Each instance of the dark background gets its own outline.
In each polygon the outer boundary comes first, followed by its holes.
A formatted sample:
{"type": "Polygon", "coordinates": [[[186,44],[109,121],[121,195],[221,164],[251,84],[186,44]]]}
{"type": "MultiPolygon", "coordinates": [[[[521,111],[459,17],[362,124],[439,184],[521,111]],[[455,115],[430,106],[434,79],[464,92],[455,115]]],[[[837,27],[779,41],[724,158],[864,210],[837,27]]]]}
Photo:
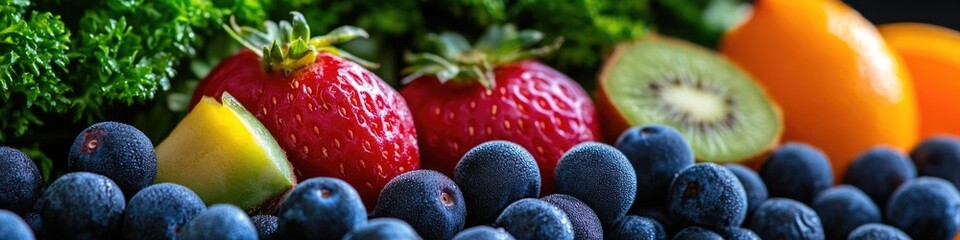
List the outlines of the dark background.
{"type": "Polygon", "coordinates": [[[960,30],[960,0],[845,0],[845,2],[858,11],[865,17],[875,24],[879,24],[895,22],[920,22],[933,24],[951,28],[956,30],[960,30]]]}

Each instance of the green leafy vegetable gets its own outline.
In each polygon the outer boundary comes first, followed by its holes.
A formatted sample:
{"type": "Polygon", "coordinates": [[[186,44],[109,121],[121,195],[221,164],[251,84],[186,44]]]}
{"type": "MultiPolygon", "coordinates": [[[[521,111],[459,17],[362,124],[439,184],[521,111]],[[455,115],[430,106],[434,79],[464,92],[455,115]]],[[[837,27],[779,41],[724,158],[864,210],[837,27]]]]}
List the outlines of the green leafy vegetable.
{"type": "Polygon", "coordinates": [[[101,112],[100,107],[112,102],[120,102],[131,104],[151,99],[158,90],[168,90],[180,60],[194,56],[201,39],[197,35],[194,28],[203,29],[218,26],[223,12],[215,8],[210,2],[185,0],[175,1],[132,1],[110,0],[105,3],[107,7],[96,8],[87,11],[79,21],[81,35],[77,42],[76,50],[71,53],[77,63],[75,73],[68,77],[72,83],[83,83],[82,91],[77,91],[78,100],[73,103],[78,118],[86,115],[89,120],[101,112]]]}
{"type": "Polygon", "coordinates": [[[30,126],[44,123],[38,116],[42,114],[72,114],[74,120],[89,122],[103,118],[105,108],[115,103],[134,104],[152,99],[157,92],[169,89],[181,60],[196,56],[195,46],[200,46],[201,40],[195,28],[207,34],[213,33],[213,26],[219,26],[222,18],[228,11],[217,9],[209,1],[175,0],[156,1],[110,0],[87,3],[81,17],[66,19],[72,28],[68,29],[57,14],[73,17],[80,7],[65,3],[46,3],[35,9],[29,8],[30,2],[21,0],[1,6],[0,26],[8,26],[0,31],[0,87],[2,91],[2,112],[6,121],[0,121],[0,141],[10,137],[24,135],[30,126]]]}
{"type": "Polygon", "coordinates": [[[64,94],[72,89],[56,75],[66,72],[65,67],[69,61],[66,53],[69,48],[70,36],[60,19],[48,12],[25,12],[24,8],[27,3],[23,1],[16,1],[0,6],[0,27],[0,40],[0,113],[3,113],[3,119],[0,123],[0,141],[11,135],[23,135],[29,125],[42,123],[33,111],[54,112],[63,112],[69,108],[70,99],[64,94]]]}
{"type": "Polygon", "coordinates": [[[651,17],[648,2],[643,0],[629,1],[603,0],[580,0],[564,1],[542,0],[520,0],[513,7],[514,19],[526,28],[537,29],[554,36],[563,36],[566,40],[565,45],[557,54],[558,67],[594,67],[599,65],[604,57],[603,52],[610,51],[611,46],[618,42],[633,39],[644,33],[651,17]]]}
{"type": "Polygon", "coordinates": [[[726,30],[742,20],[746,15],[745,6],[749,5],[743,0],[656,0],[652,6],[656,13],[655,22],[657,26],[657,31],[664,34],[682,38],[695,43],[709,47],[715,47],[721,36],[726,30]]]}

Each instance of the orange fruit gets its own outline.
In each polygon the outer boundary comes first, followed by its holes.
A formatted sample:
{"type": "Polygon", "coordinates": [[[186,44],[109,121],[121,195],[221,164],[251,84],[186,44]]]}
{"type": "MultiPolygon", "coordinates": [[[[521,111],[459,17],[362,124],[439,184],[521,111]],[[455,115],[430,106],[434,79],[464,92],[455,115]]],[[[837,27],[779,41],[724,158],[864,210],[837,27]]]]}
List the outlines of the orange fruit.
{"type": "Polygon", "coordinates": [[[960,98],[956,97],[960,94],[960,32],[938,26],[916,23],[895,23],[878,26],[878,29],[890,47],[897,51],[905,63],[914,82],[919,110],[920,136],[926,137],[943,133],[960,135],[960,98]]]}
{"type": "Polygon", "coordinates": [[[821,149],[830,157],[836,179],[841,179],[850,161],[862,152],[875,145],[884,144],[907,150],[917,139],[917,111],[913,87],[902,61],[886,44],[875,27],[854,10],[839,1],[829,0],[757,0],[751,17],[727,33],[721,41],[720,50],[741,66],[766,88],[783,110],[785,121],[784,141],[797,141],[811,144],[821,149]]]}

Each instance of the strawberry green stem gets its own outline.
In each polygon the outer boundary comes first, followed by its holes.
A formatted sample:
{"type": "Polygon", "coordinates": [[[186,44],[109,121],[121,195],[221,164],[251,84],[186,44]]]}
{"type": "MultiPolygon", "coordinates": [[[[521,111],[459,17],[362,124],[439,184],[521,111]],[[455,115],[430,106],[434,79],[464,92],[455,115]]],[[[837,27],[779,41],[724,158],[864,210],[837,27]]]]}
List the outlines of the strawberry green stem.
{"type": "Polygon", "coordinates": [[[224,23],[223,27],[230,36],[261,57],[264,65],[268,70],[290,72],[301,67],[314,63],[321,52],[326,52],[349,59],[369,68],[376,68],[377,64],[364,60],[335,47],[333,45],[349,41],[358,37],[365,38],[369,37],[368,33],[360,28],[352,26],[342,26],[322,36],[311,37],[310,28],[303,15],[296,11],[292,12],[293,18],[291,22],[283,21],[277,22],[269,21],[264,22],[265,32],[250,27],[237,25],[233,17],[229,26],[224,23]]]}
{"type": "Polygon", "coordinates": [[[473,46],[460,34],[448,32],[428,35],[428,39],[436,44],[436,53],[406,53],[405,60],[411,65],[403,70],[408,76],[401,81],[406,84],[425,75],[433,75],[443,83],[450,81],[461,82],[477,82],[489,89],[493,87],[495,82],[493,70],[498,66],[515,62],[526,59],[544,56],[558,49],[563,42],[563,38],[558,38],[551,44],[535,48],[530,48],[543,40],[543,33],[532,30],[526,30],[518,31],[514,25],[507,25],[490,27],[473,46]]]}

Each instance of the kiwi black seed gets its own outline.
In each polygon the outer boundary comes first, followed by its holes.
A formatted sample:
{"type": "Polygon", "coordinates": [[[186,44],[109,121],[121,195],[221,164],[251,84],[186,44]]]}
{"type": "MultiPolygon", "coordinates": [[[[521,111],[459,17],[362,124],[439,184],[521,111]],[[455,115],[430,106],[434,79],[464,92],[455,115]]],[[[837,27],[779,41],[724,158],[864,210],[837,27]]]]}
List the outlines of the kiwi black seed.
{"type": "Polygon", "coordinates": [[[651,124],[662,124],[676,128],[689,142],[698,160],[718,162],[734,162],[754,157],[772,148],[779,139],[783,129],[783,120],[779,108],[751,77],[721,56],[707,49],[678,40],[661,37],[650,37],[630,43],[620,45],[612,57],[607,61],[600,79],[599,110],[605,122],[604,131],[605,136],[617,136],[628,127],[651,124]]]}

